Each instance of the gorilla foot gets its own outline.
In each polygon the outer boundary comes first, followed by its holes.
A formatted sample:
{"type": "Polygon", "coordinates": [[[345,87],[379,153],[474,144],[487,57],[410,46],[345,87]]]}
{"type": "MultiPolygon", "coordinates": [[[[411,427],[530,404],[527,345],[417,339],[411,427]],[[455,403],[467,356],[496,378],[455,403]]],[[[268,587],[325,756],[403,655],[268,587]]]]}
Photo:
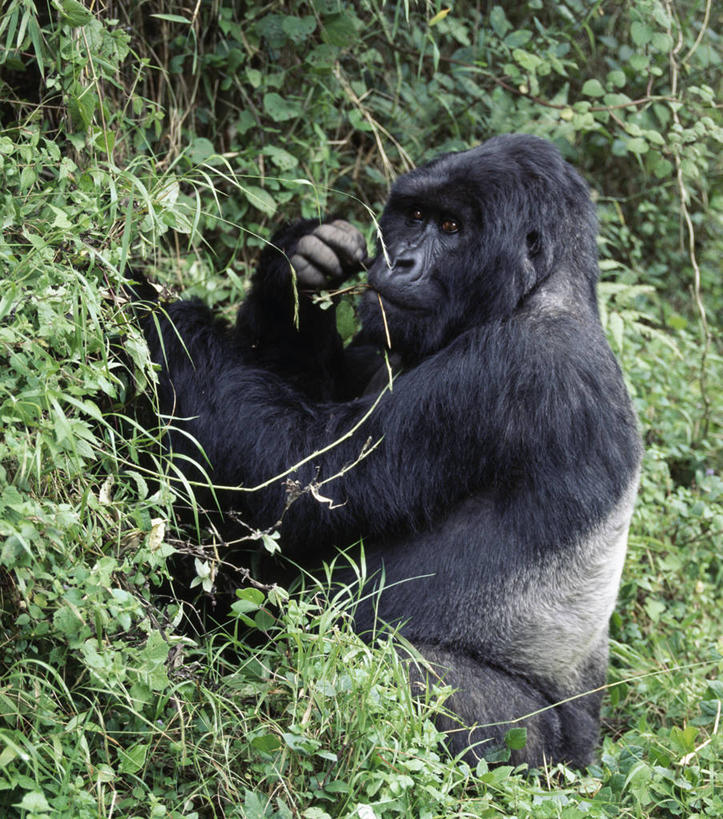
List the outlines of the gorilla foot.
{"type": "Polygon", "coordinates": [[[531,767],[540,767],[546,763],[562,762],[581,769],[591,762],[598,735],[600,693],[594,693],[566,702],[558,702],[528,680],[463,654],[438,646],[415,644],[417,648],[431,666],[431,670],[414,666],[410,674],[412,685],[442,683],[456,689],[446,703],[451,714],[437,719],[437,726],[448,735],[447,743],[450,753],[460,755],[472,766],[483,757],[499,761],[499,752],[507,747],[505,737],[512,728],[525,728],[527,735],[524,747],[510,749],[509,762],[515,765],[526,763],[531,767]]]}

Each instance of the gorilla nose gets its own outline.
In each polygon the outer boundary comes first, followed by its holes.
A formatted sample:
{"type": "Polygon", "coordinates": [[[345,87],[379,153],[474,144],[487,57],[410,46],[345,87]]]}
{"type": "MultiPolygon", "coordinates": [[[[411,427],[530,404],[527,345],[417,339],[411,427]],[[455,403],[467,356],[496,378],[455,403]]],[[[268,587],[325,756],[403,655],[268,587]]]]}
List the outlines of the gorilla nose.
{"type": "Polygon", "coordinates": [[[395,260],[392,266],[393,270],[398,270],[399,272],[403,272],[415,266],[415,257],[404,257],[395,260]]]}
{"type": "Polygon", "coordinates": [[[411,255],[393,259],[389,259],[389,265],[383,256],[378,257],[376,261],[369,270],[368,275],[369,282],[372,286],[389,282],[406,283],[415,281],[424,271],[417,258],[411,255]]]}
{"type": "Polygon", "coordinates": [[[405,282],[414,282],[421,278],[424,273],[424,266],[421,260],[416,256],[411,255],[396,259],[393,264],[389,275],[397,280],[401,280],[405,282]]]}

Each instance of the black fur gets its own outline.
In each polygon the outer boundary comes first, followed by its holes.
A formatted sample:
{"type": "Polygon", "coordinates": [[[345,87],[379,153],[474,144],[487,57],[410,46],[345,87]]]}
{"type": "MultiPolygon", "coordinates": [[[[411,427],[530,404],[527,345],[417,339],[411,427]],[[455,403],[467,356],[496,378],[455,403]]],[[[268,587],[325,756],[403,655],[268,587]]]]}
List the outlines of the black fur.
{"type": "MultiPolygon", "coordinates": [[[[622,378],[599,323],[595,293],[597,276],[596,219],[585,183],[549,143],[531,136],[499,136],[470,151],[443,156],[396,181],[380,223],[391,269],[381,252],[369,268],[370,289],[361,300],[361,335],[344,351],[335,330],[333,311],[323,311],[301,296],[299,330],[293,325],[294,301],[288,261],[299,239],[318,223],[301,222],[282,231],[265,251],[234,329],[218,323],[201,303],[173,303],[160,323],[163,342],[148,324],[153,359],[162,364],[161,406],[202,445],[215,484],[254,487],[317,452],[291,475],[304,486],[344,473],[320,488],[335,508],[305,493],[283,513],[283,552],[309,568],[363,537],[369,574],[383,568],[387,590],[374,603],[380,620],[404,623],[402,631],[458,690],[451,705],[467,725],[493,725],[450,735],[455,752],[476,741],[478,754],[499,748],[509,727],[526,725],[528,744],[511,755],[515,762],[566,761],[579,766],[589,763],[597,737],[600,695],[595,692],[554,708],[550,706],[603,685],[607,661],[607,619],[613,606],[640,456],[636,425],[622,378]],[[394,352],[401,354],[402,372],[353,436],[340,440],[370,409],[377,396],[363,393],[366,383],[380,365],[386,334],[378,297],[380,293],[394,352]],[[367,441],[382,443],[350,469],[367,441]],[[512,721],[541,709],[548,709],[519,723],[512,721]]],[[[287,498],[282,480],[256,493],[221,491],[221,506],[235,510],[254,527],[270,527],[281,517],[287,498]]],[[[170,443],[185,473],[198,477],[182,456],[202,460],[188,437],[173,432],[170,443]]],[[[360,632],[371,628],[376,613],[371,603],[357,613],[360,632]]]]}

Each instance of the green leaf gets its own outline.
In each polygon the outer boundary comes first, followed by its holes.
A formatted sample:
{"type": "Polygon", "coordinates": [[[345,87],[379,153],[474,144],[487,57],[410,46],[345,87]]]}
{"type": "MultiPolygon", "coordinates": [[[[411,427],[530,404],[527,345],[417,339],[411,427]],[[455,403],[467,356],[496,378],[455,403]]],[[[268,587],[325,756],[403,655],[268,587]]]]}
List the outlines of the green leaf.
{"type": "Polygon", "coordinates": [[[663,157],[658,157],[653,167],[653,172],[656,178],[661,179],[668,177],[673,173],[674,168],[672,163],[667,159],[663,157]]]}
{"type": "Polygon", "coordinates": [[[270,533],[263,533],[261,536],[261,540],[264,547],[269,553],[273,555],[280,551],[280,546],[278,542],[280,535],[277,531],[270,533]]]}
{"type": "Polygon", "coordinates": [[[441,21],[451,12],[452,8],[443,8],[429,20],[428,24],[431,28],[436,25],[441,21]]]}
{"type": "Polygon", "coordinates": [[[532,33],[528,30],[518,30],[510,33],[505,39],[505,44],[511,48],[517,48],[526,44],[532,37],[532,33]]]}
{"type": "Polygon", "coordinates": [[[246,77],[248,81],[255,90],[260,87],[263,81],[263,75],[258,69],[250,68],[246,68],[246,77]]]}
{"type": "Polygon", "coordinates": [[[627,146],[629,151],[636,154],[645,154],[649,148],[647,141],[641,137],[635,137],[627,140],[627,146]]]}
{"type": "Polygon", "coordinates": [[[657,622],[662,614],[666,609],[666,605],[660,600],[653,598],[648,598],[645,603],[645,609],[648,616],[653,622],[657,622]]]}
{"type": "Polygon", "coordinates": [[[50,227],[57,227],[63,229],[71,229],[73,225],[69,220],[65,212],[59,208],[49,204],[49,207],[55,215],[55,217],[50,227]]]}
{"type": "Polygon", "coordinates": [[[144,660],[152,664],[163,664],[167,660],[170,648],[169,644],[158,631],[152,631],[149,636],[145,645],[139,653],[144,660]]]}
{"type": "Polygon", "coordinates": [[[251,746],[258,751],[262,753],[271,753],[281,748],[282,744],[280,738],[273,734],[263,734],[258,736],[253,737],[250,741],[251,746]]]}
{"type": "Polygon", "coordinates": [[[254,625],[261,631],[268,632],[273,627],[276,622],[276,618],[271,613],[264,609],[260,609],[254,616],[254,625]]]}
{"type": "Polygon", "coordinates": [[[605,90],[599,80],[595,79],[590,79],[585,82],[582,88],[582,93],[587,96],[597,97],[601,97],[605,94],[605,90]]]}
{"type": "Polygon", "coordinates": [[[490,13],[490,24],[498,37],[503,38],[508,31],[512,28],[512,24],[507,19],[504,11],[501,6],[494,6],[490,13]]]}
{"type": "Polygon", "coordinates": [[[271,118],[276,122],[282,122],[301,116],[302,110],[299,104],[292,100],[285,99],[275,92],[269,92],[264,97],[264,108],[271,118]]]}
{"type": "Polygon", "coordinates": [[[290,40],[297,44],[302,43],[310,37],[316,28],[316,20],[312,15],[301,17],[287,16],[283,18],[282,25],[283,30],[290,40]]]}
{"type": "Polygon", "coordinates": [[[115,144],[116,135],[113,131],[109,130],[98,129],[93,139],[93,143],[97,149],[104,151],[107,154],[112,154],[115,144]]]}
{"type": "Polygon", "coordinates": [[[298,159],[293,155],[284,149],[276,146],[268,145],[263,150],[264,155],[269,156],[274,164],[282,171],[288,171],[298,166],[298,159]]]}
{"type": "Polygon", "coordinates": [[[310,807],[303,811],[301,815],[303,819],[331,819],[331,816],[327,812],[320,808],[316,807],[310,807]]]}
{"type": "Polygon", "coordinates": [[[334,64],[337,58],[339,52],[338,48],[330,44],[321,44],[312,50],[306,57],[306,63],[313,68],[318,69],[331,68],[334,64]]]}
{"type": "Polygon", "coordinates": [[[273,216],[276,210],[276,203],[272,196],[266,191],[258,186],[248,185],[243,185],[242,190],[250,204],[257,209],[269,216],[273,216]]]}
{"type": "Polygon", "coordinates": [[[507,731],[505,735],[505,743],[508,748],[512,750],[520,749],[525,747],[527,740],[527,728],[519,727],[517,728],[513,728],[507,731]]]}
{"type": "Polygon", "coordinates": [[[645,137],[650,144],[661,146],[661,147],[665,145],[665,140],[661,133],[655,130],[651,129],[644,130],[645,137]]]}
{"type": "Polygon", "coordinates": [[[17,806],[22,810],[28,811],[32,813],[50,812],[51,808],[43,793],[39,791],[32,791],[27,793],[26,793],[21,801],[17,806]]]}
{"type": "Polygon", "coordinates": [[[319,741],[313,738],[303,735],[290,732],[282,733],[282,738],[291,750],[305,754],[312,753],[317,750],[320,745],[319,741]]]}
{"type": "Polygon", "coordinates": [[[38,176],[34,166],[25,166],[21,172],[20,181],[20,187],[22,192],[26,192],[37,180],[38,176]]]}
{"type": "Polygon", "coordinates": [[[78,612],[69,606],[63,605],[54,612],[53,617],[53,626],[56,629],[69,640],[76,638],[83,632],[85,637],[89,635],[84,627],[85,625],[78,612]]]}
{"type": "Polygon", "coordinates": [[[190,144],[186,152],[187,158],[194,164],[200,164],[206,161],[216,152],[213,143],[207,138],[200,137],[193,140],[190,144]]]}
{"type": "Polygon", "coordinates": [[[30,37],[38,66],[41,76],[44,76],[43,42],[42,33],[36,17],[31,16],[28,22],[28,33],[30,37]]]}
{"type": "Polygon", "coordinates": [[[19,756],[19,751],[14,747],[10,745],[7,745],[0,753],[0,770],[4,770],[15,758],[19,756]]]}
{"type": "Polygon", "coordinates": [[[144,766],[149,746],[147,743],[139,743],[127,749],[119,748],[120,763],[119,768],[122,773],[132,774],[137,772],[144,766]]]}
{"type": "Polygon", "coordinates": [[[80,130],[84,130],[88,128],[92,122],[94,113],[96,109],[98,100],[96,94],[89,88],[84,88],[77,86],[75,90],[77,92],[75,96],[71,96],[68,102],[68,106],[70,111],[74,127],[80,130]]]}
{"type": "Polygon", "coordinates": [[[631,37],[634,43],[638,46],[642,46],[648,43],[652,38],[653,33],[649,27],[643,23],[637,21],[632,23],[630,31],[631,37]]]}
{"type": "Polygon", "coordinates": [[[236,130],[239,135],[243,135],[253,128],[256,124],[256,121],[253,116],[249,111],[241,111],[236,122],[236,130]]]}
{"type": "MultiPolygon", "coordinates": [[[[236,598],[241,601],[246,601],[254,604],[254,609],[257,608],[263,603],[265,598],[264,594],[261,590],[251,587],[248,587],[236,590],[236,598]]],[[[248,610],[254,610],[252,609],[245,609],[248,610]]]]}
{"type": "Polygon", "coordinates": [[[661,32],[655,32],[652,37],[651,44],[653,48],[662,53],[669,53],[673,46],[673,42],[671,38],[667,33],[661,32]]]}
{"type": "Polygon", "coordinates": [[[273,626],[274,620],[273,616],[261,609],[266,599],[264,594],[260,590],[250,587],[242,589],[237,589],[236,594],[238,599],[232,603],[231,608],[232,612],[241,619],[242,622],[251,627],[256,627],[263,631],[267,630],[273,626]],[[253,620],[246,615],[256,611],[255,617],[253,620]]]}
{"type": "Polygon", "coordinates": [[[531,73],[534,73],[539,65],[543,62],[541,58],[529,52],[522,49],[514,49],[513,54],[514,58],[523,68],[531,73]]]}
{"type": "Polygon", "coordinates": [[[190,25],[190,20],[180,15],[161,13],[150,14],[151,17],[162,20],[181,24],[190,25]]]}
{"type": "Polygon", "coordinates": [[[348,11],[342,13],[334,14],[324,18],[323,23],[323,31],[322,35],[324,40],[331,45],[342,48],[354,45],[357,39],[357,29],[355,23],[359,21],[354,14],[348,11]]]}
{"type": "Polygon", "coordinates": [[[649,57],[644,54],[632,54],[629,59],[629,64],[632,69],[637,72],[641,72],[647,68],[649,63],[649,57]]]}
{"type": "Polygon", "coordinates": [[[81,3],[76,0],[62,0],[61,5],[61,20],[72,27],[78,27],[86,25],[93,17],[92,13],[81,3]]]}
{"type": "Polygon", "coordinates": [[[353,336],[357,329],[354,309],[350,303],[346,301],[342,301],[338,306],[336,312],[336,324],[337,330],[342,340],[345,341],[349,339],[353,336]]]}
{"type": "Polygon", "coordinates": [[[286,35],[283,29],[283,17],[278,14],[269,14],[257,20],[255,25],[256,31],[259,36],[265,39],[269,47],[274,50],[282,47],[286,41],[286,35]]]}
{"type": "Polygon", "coordinates": [[[670,733],[671,744],[676,752],[684,755],[694,751],[696,746],[696,740],[698,733],[698,729],[693,725],[689,724],[683,728],[676,726],[672,727],[670,733]]]}

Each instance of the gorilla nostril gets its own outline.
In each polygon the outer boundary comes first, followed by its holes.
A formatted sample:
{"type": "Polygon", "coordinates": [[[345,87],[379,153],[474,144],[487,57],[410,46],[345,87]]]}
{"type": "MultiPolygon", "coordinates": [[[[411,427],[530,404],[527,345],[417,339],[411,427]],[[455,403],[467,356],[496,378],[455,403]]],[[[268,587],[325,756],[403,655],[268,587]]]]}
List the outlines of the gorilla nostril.
{"type": "Polygon", "coordinates": [[[392,267],[393,270],[403,271],[414,267],[415,263],[415,259],[413,257],[409,257],[395,260],[392,267]]]}

